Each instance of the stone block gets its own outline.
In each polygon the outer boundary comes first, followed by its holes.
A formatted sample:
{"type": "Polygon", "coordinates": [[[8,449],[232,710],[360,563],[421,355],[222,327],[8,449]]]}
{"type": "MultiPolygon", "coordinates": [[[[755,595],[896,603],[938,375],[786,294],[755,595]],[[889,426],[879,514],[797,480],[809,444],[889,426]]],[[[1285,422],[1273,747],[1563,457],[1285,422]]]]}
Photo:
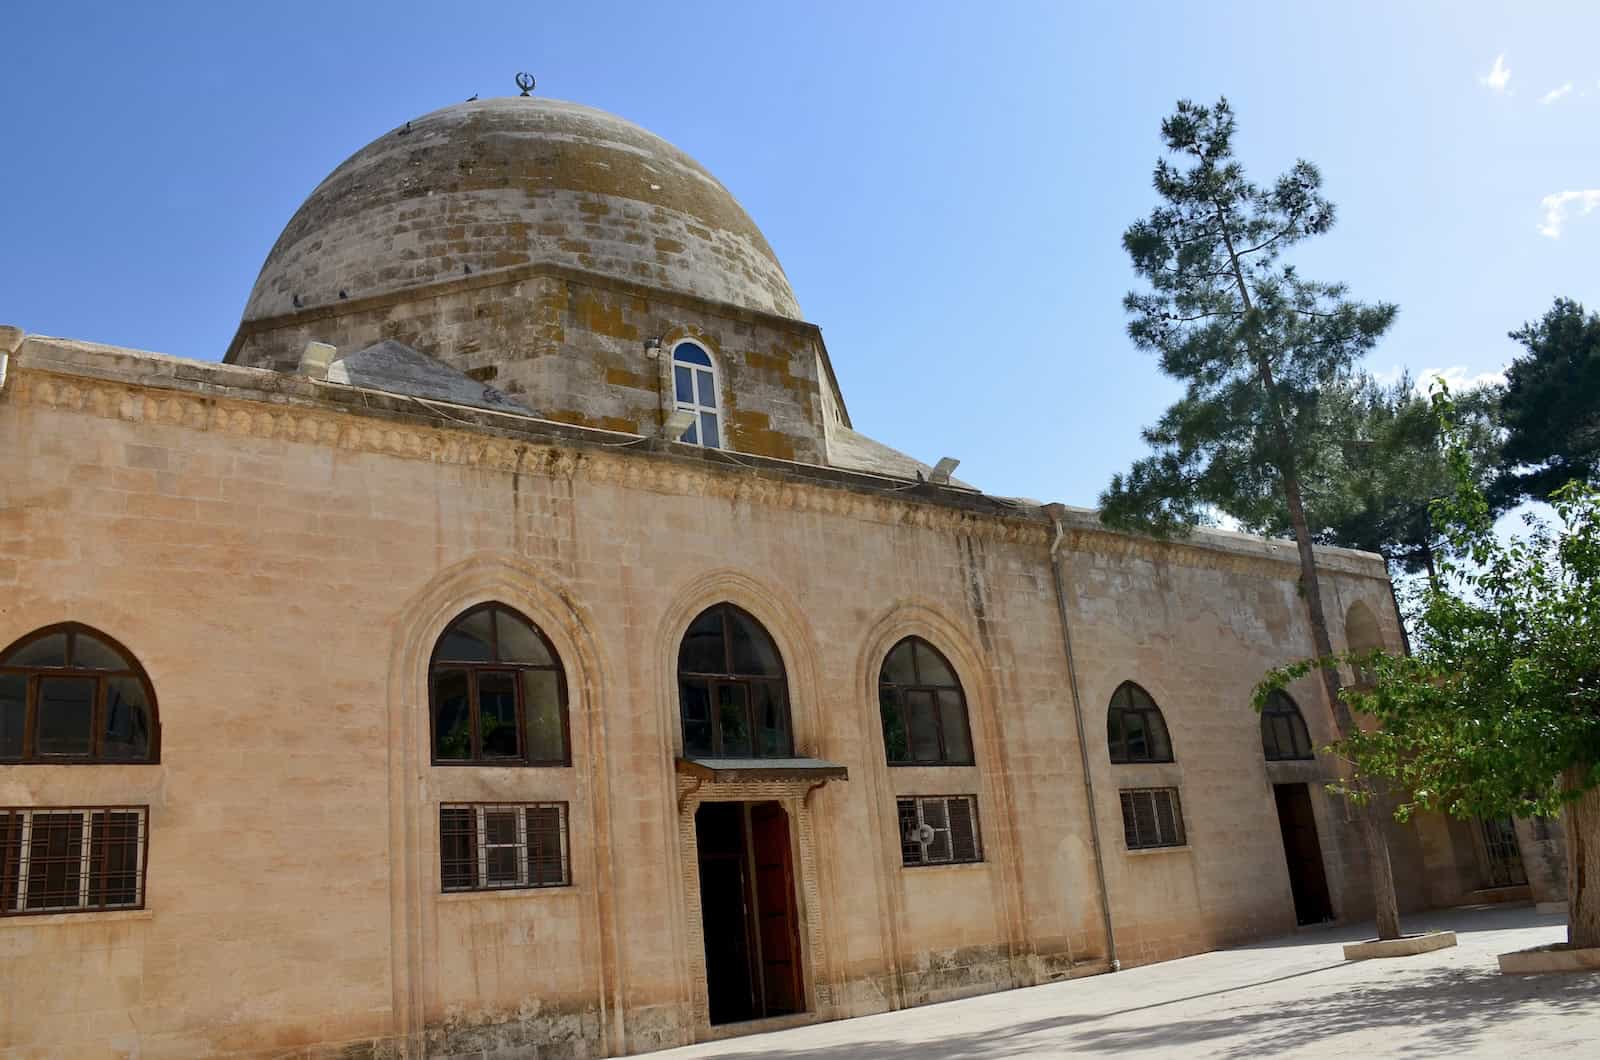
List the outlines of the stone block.
{"type": "Polygon", "coordinates": [[[1560,972],[1600,971],[1600,948],[1573,948],[1563,943],[1503,954],[1498,957],[1500,971],[1504,974],[1534,974],[1560,972]]]}
{"type": "Polygon", "coordinates": [[[1456,946],[1457,940],[1454,932],[1441,931],[1409,936],[1391,940],[1375,940],[1346,944],[1343,948],[1345,960],[1360,960],[1380,958],[1410,956],[1456,946]]]}

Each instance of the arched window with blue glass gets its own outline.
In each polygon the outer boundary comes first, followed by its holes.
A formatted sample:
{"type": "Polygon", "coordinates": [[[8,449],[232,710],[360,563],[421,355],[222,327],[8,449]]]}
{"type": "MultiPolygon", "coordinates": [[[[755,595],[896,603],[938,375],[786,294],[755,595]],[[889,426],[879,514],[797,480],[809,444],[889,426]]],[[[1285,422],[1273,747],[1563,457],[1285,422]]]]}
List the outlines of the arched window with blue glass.
{"type": "Polygon", "coordinates": [[[720,419],[716,366],[708,351],[694,341],[681,341],[672,350],[674,409],[693,413],[696,419],[681,438],[682,442],[711,448],[723,448],[723,434],[720,419]]]}

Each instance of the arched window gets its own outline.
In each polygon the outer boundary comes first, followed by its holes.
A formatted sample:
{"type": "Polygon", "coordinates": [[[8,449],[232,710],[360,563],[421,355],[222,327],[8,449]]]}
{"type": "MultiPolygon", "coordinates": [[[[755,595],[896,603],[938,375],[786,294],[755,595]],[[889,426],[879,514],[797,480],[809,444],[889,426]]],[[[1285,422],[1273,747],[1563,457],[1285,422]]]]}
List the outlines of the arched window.
{"type": "Polygon", "coordinates": [[[1115,764],[1173,762],[1173,756],[1170,739],[1160,709],[1146,691],[1135,683],[1128,681],[1119,686],[1113,694],[1108,712],[1107,735],[1111,762],[1115,764]]]}
{"type": "Polygon", "coordinates": [[[434,764],[465,764],[563,766],[571,763],[564,675],[558,656],[543,634],[524,617],[502,604],[488,603],[469,609],[449,625],[435,646],[429,670],[433,755],[434,764]]]}
{"type": "Polygon", "coordinates": [[[681,438],[682,442],[711,448],[723,448],[719,408],[716,369],[709,352],[696,343],[683,340],[672,349],[672,361],[675,409],[695,413],[698,419],[681,438]]]}
{"type": "Polygon", "coordinates": [[[0,762],[67,763],[142,763],[159,761],[159,732],[154,691],[148,677],[131,654],[105,634],[74,622],[38,629],[0,653],[0,762]]]}
{"type": "Polygon", "coordinates": [[[730,604],[722,603],[703,611],[690,625],[680,645],[679,671],[684,754],[714,757],[790,757],[793,751],[786,678],[781,656],[769,634],[755,618],[730,604]]]}
{"type": "Polygon", "coordinates": [[[1296,703],[1284,692],[1276,690],[1270,693],[1261,713],[1261,729],[1264,758],[1269,761],[1306,760],[1315,758],[1306,724],[1296,703]]]}
{"type": "MultiPolygon", "coordinates": [[[[1345,628],[1347,649],[1353,653],[1365,653],[1383,649],[1384,643],[1375,617],[1369,607],[1362,601],[1355,601],[1346,614],[1345,628]]],[[[1370,687],[1375,680],[1375,672],[1368,666],[1359,666],[1354,669],[1357,687],[1370,687]]]]}
{"type": "Polygon", "coordinates": [[[887,655],[880,672],[880,704],[887,760],[892,764],[970,765],[974,763],[965,697],[960,684],[948,662],[932,645],[915,636],[900,641],[887,655]]]}

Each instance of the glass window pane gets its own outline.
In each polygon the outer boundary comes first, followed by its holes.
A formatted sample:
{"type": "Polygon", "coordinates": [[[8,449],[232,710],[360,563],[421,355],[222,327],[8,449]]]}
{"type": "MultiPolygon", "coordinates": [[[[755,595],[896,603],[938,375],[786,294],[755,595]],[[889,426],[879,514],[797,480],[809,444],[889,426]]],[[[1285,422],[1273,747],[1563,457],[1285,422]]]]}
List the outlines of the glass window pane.
{"type": "Polygon", "coordinates": [[[23,752],[23,733],[25,721],[27,678],[19,674],[0,674],[0,759],[20,758],[23,752]]]}
{"type": "Polygon", "coordinates": [[[972,761],[972,752],[968,732],[968,721],[965,706],[959,691],[940,691],[938,695],[945,746],[945,759],[951,762],[964,763],[972,761]]]}
{"type": "Polygon", "coordinates": [[[702,370],[697,372],[697,394],[698,402],[701,406],[712,409],[717,408],[717,399],[713,374],[709,371],[702,370]]]}
{"type": "Polygon", "coordinates": [[[673,360],[707,367],[711,367],[711,361],[707,352],[694,343],[686,342],[675,347],[673,360]]]}
{"type": "Polygon", "coordinates": [[[528,757],[533,762],[565,762],[568,757],[558,674],[552,670],[526,670],[519,673],[523,694],[523,702],[526,718],[528,757]]]}
{"type": "Polygon", "coordinates": [[[436,658],[442,660],[472,662],[493,662],[491,634],[491,612],[484,608],[457,620],[444,634],[437,649],[436,658]]]}
{"type": "Polygon", "coordinates": [[[903,865],[914,865],[923,863],[924,859],[922,847],[919,836],[920,822],[918,817],[916,801],[912,799],[902,799],[897,801],[897,812],[900,830],[903,865]]]}
{"type": "Polygon", "coordinates": [[[526,810],[529,883],[536,885],[560,884],[565,882],[561,837],[561,809],[556,806],[529,806],[526,810]]]}
{"type": "Polygon", "coordinates": [[[77,668],[117,670],[126,670],[130,667],[120,654],[102,641],[88,634],[78,632],[74,634],[72,649],[72,665],[77,668]]]}
{"type": "Polygon", "coordinates": [[[720,755],[733,757],[753,755],[753,745],[746,687],[740,684],[718,684],[717,689],[717,724],[721,741],[720,755]]]}
{"type": "Polygon", "coordinates": [[[541,634],[519,616],[511,612],[502,610],[496,614],[496,631],[498,638],[498,657],[497,662],[533,665],[554,665],[554,660],[541,634]]]}
{"type": "Polygon", "coordinates": [[[136,812],[95,812],[92,818],[89,900],[91,905],[108,907],[138,904],[140,814],[136,812]]]}
{"type": "Polygon", "coordinates": [[[143,684],[135,677],[111,677],[106,679],[106,692],[104,722],[102,732],[101,757],[108,760],[141,761],[149,758],[150,744],[149,710],[143,684]]]}
{"type": "Polygon", "coordinates": [[[1127,759],[1127,751],[1123,733],[1122,721],[1124,712],[1115,706],[1108,712],[1107,723],[1107,739],[1110,757],[1113,762],[1121,762],[1127,759]]]}
{"type": "Polygon", "coordinates": [[[943,658],[929,645],[919,640],[915,642],[919,684],[943,687],[958,687],[958,682],[943,658]]]}
{"type": "Polygon", "coordinates": [[[708,683],[702,680],[685,679],[681,683],[681,706],[684,729],[685,755],[708,755],[712,753],[710,692],[708,683]]]}
{"type": "Polygon", "coordinates": [[[756,717],[760,730],[759,753],[764,756],[777,757],[790,755],[792,748],[789,731],[789,721],[782,686],[776,682],[758,682],[751,685],[756,703],[756,717]]]}
{"type": "Polygon", "coordinates": [[[480,743],[482,758],[517,758],[521,754],[516,705],[516,681],[513,672],[485,671],[477,674],[480,743]]]}
{"type": "Polygon", "coordinates": [[[33,641],[14,652],[4,660],[0,660],[0,664],[19,667],[29,666],[50,667],[64,667],[66,663],[66,632],[51,634],[33,641]]]}
{"type": "Polygon", "coordinates": [[[1122,714],[1127,754],[1128,759],[1134,761],[1148,761],[1150,756],[1145,732],[1144,715],[1135,711],[1129,711],[1122,714]]]}
{"type": "Polygon", "coordinates": [[[911,685],[917,683],[914,665],[914,651],[912,641],[908,639],[902,641],[891,650],[885,659],[880,676],[880,681],[902,685],[911,685]]]}
{"type": "Polygon", "coordinates": [[[717,416],[710,412],[702,412],[700,416],[701,436],[703,440],[700,444],[712,448],[720,448],[720,435],[717,416]]]}
{"type": "Polygon", "coordinates": [[[887,761],[897,763],[910,761],[909,736],[906,729],[899,703],[899,692],[892,687],[880,688],[880,709],[883,727],[887,761]]]}
{"type": "Polygon", "coordinates": [[[474,832],[474,811],[467,807],[442,807],[440,813],[442,887],[446,890],[471,888],[476,885],[476,842],[474,832]]]}
{"type": "Polygon", "coordinates": [[[1158,712],[1152,712],[1146,716],[1150,753],[1152,760],[1157,761],[1165,761],[1172,758],[1170,744],[1163,718],[1158,712]]]}
{"type": "Polygon", "coordinates": [[[692,423],[681,439],[684,443],[694,445],[700,444],[699,439],[699,428],[698,421],[692,423]]]}
{"type": "Polygon", "coordinates": [[[747,615],[730,609],[728,615],[731,639],[733,673],[744,676],[780,677],[783,673],[780,657],[775,646],[764,629],[747,615]]]}
{"type": "Polygon", "coordinates": [[[29,851],[28,889],[26,907],[30,909],[75,908],[80,905],[80,894],[83,817],[78,813],[35,813],[32,818],[32,827],[29,851]]]}
{"type": "Polygon", "coordinates": [[[703,613],[691,624],[680,646],[679,669],[681,673],[720,674],[727,672],[722,621],[722,608],[715,607],[703,613]]]}
{"type": "Polygon", "coordinates": [[[675,401],[690,404],[694,404],[693,381],[693,373],[692,369],[678,364],[674,369],[675,401]]]}
{"type": "Polygon", "coordinates": [[[471,757],[470,708],[467,673],[457,670],[438,670],[433,675],[434,719],[434,754],[438,760],[463,760],[471,757]]]}
{"type": "Polygon", "coordinates": [[[94,678],[50,677],[39,679],[37,733],[37,752],[42,755],[85,756],[91,753],[94,700],[97,682],[94,678]]]}
{"type": "Polygon", "coordinates": [[[932,693],[909,691],[903,694],[912,758],[916,762],[937,762],[940,756],[934,699],[932,693]]]}

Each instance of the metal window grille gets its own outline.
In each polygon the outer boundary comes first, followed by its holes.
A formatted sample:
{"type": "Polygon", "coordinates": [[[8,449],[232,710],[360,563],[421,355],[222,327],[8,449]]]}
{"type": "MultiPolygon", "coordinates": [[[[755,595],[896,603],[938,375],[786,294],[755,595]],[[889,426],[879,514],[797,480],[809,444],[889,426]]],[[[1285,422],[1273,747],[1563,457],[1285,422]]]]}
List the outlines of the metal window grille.
{"type": "Polygon", "coordinates": [[[1129,850],[1150,848],[1184,846],[1186,841],[1179,796],[1176,788],[1122,790],[1120,796],[1126,846],[1129,850]]]}
{"type": "Polygon", "coordinates": [[[983,856],[975,795],[902,798],[897,801],[897,814],[900,826],[902,861],[907,866],[980,862],[983,856]]]}
{"type": "Polygon", "coordinates": [[[521,889],[565,886],[571,883],[566,803],[501,804],[497,803],[441,804],[440,813],[441,888],[445,891],[521,889]]]}
{"type": "Polygon", "coordinates": [[[143,806],[0,808],[0,917],[142,908],[144,903],[148,808],[143,806]]]}

